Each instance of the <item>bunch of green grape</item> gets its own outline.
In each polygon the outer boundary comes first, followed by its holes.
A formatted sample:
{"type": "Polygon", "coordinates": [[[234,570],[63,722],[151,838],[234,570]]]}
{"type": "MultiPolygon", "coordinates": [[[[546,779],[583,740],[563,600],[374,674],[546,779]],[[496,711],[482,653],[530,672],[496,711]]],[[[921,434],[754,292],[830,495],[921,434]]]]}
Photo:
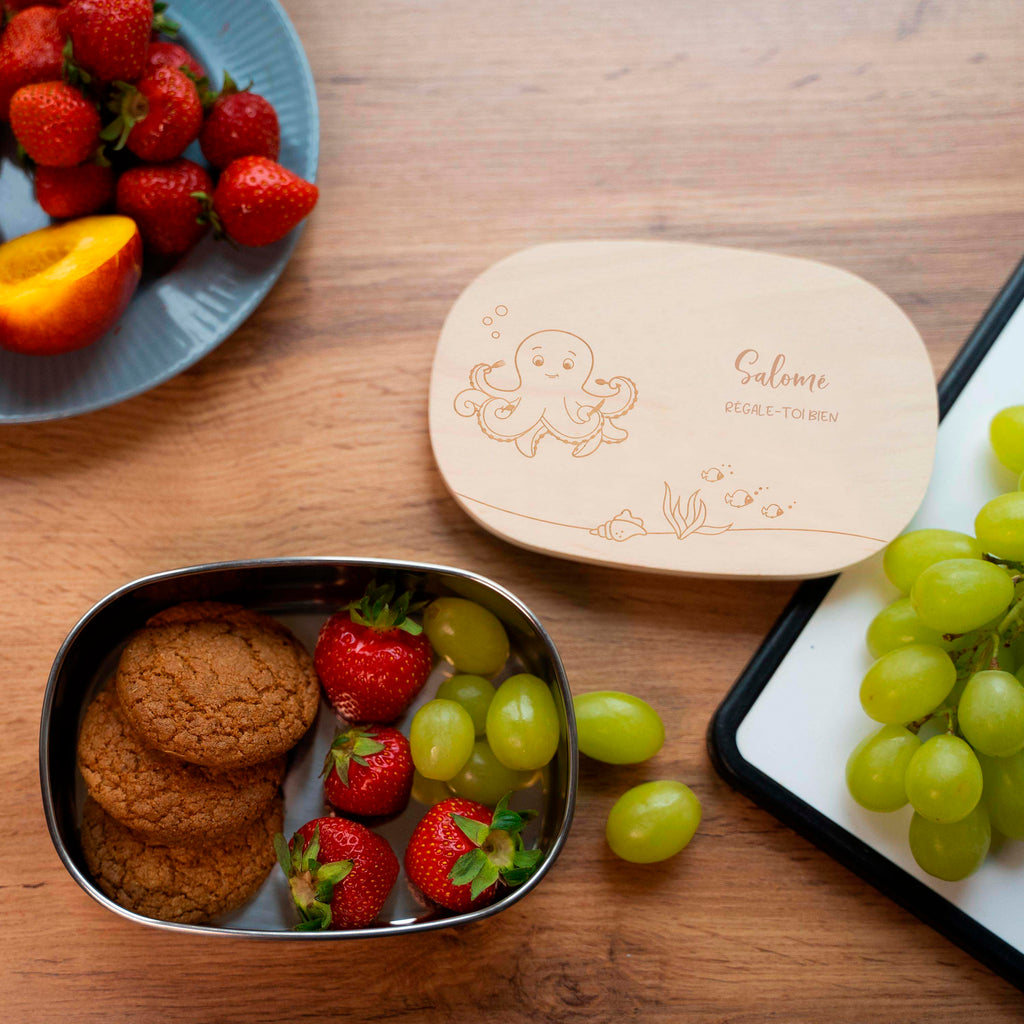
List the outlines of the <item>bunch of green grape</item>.
{"type": "MultiPolygon", "coordinates": [[[[1011,839],[1024,839],[1024,476],[1015,491],[999,495],[981,508],[974,522],[974,536],[943,529],[921,529],[903,535],[888,545],[883,562],[885,575],[904,595],[877,614],[867,630],[867,646],[875,661],[861,682],[860,699],[865,713],[883,726],[855,747],[846,765],[847,786],[855,800],[868,810],[891,813],[910,803],[914,811],[909,830],[909,847],[918,865],[930,875],[953,882],[967,877],[983,863],[989,851],[993,829],[1011,839]]],[[[1024,405],[999,411],[990,424],[990,439],[998,460],[1019,476],[1024,470],[1024,405]]]]}
{"type": "Polygon", "coordinates": [[[501,621],[486,608],[460,597],[438,597],[424,611],[423,628],[436,653],[453,667],[456,673],[442,681],[434,698],[418,709],[410,725],[410,749],[415,768],[414,797],[430,804],[452,793],[493,807],[507,793],[524,787],[553,759],[559,743],[561,727],[556,705],[547,682],[526,672],[511,675],[496,687],[490,679],[504,670],[510,655],[509,638],[501,621]]]}

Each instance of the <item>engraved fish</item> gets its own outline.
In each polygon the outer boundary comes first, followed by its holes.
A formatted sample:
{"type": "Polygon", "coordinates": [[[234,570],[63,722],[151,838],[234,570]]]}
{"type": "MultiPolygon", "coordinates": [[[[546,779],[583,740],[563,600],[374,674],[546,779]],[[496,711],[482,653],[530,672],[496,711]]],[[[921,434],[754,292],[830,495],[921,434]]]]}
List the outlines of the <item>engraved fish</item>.
{"type": "Polygon", "coordinates": [[[778,504],[772,503],[761,508],[761,515],[767,518],[776,518],[783,515],[783,509],[778,504]]]}
{"type": "Polygon", "coordinates": [[[637,536],[647,534],[643,521],[639,516],[635,516],[629,509],[623,509],[620,513],[593,529],[589,530],[590,534],[618,542],[622,542],[637,536]]]}
{"type": "Polygon", "coordinates": [[[701,478],[707,482],[711,482],[712,483],[720,481],[724,476],[721,470],[716,467],[711,467],[701,472],[701,478]]]}
{"type": "Polygon", "coordinates": [[[752,503],[753,499],[751,495],[744,490],[740,489],[733,492],[727,493],[724,498],[724,501],[731,506],[738,508],[744,507],[752,503]]]}

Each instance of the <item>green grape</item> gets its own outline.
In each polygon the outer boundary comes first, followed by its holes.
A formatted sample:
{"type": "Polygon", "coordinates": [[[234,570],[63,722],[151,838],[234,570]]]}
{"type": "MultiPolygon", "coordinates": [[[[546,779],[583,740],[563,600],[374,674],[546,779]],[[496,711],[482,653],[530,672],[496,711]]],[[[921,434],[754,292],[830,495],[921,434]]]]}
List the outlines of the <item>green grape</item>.
{"type": "Polygon", "coordinates": [[[883,555],[883,570],[887,578],[899,589],[905,593],[909,593],[916,579],[925,569],[938,562],[956,558],[980,559],[985,551],[975,538],[960,532],[942,529],[919,529],[899,536],[888,545],[883,555]]]}
{"type": "Polygon", "coordinates": [[[988,812],[984,803],[979,803],[969,814],[957,822],[944,824],[930,821],[919,814],[914,814],[909,827],[909,846],[916,862],[928,874],[947,881],[959,881],[969,876],[984,862],[989,850],[991,839],[991,827],[988,812]]]}
{"type": "Polygon", "coordinates": [[[952,648],[952,642],[944,639],[941,633],[925,625],[916,614],[909,597],[905,596],[898,599],[880,611],[869,625],[866,636],[867,645],[872,657],[877,658],[891,650],[914,643],[930,644],[948,650],[952,648]]]}
{"type": "Polygon", "coordinates": [[[427,807],[432,806],[451,796],[451,792],[445,782],[437,780],[429,779],[416,770],[413,775],[413,780],[411,794],[414,800],[427,807]]]}
{"type": "Polygon", "coordinates": [[[467,674],[456,674],[441,682],[435,697],[454,701],[465,707],[473,722],[476,736],[482,736],[485,731],[487,711],[493,698],[495,690],[492,684],[482,676],[467,674]]]}
{"type": "Polygon", "coordinates": [[[589,757],[612,764],[629,764],[644,761],[659,751],[664,741],[664,727],[661,719],[655,710],[642,699],[616,691],[595,691],[573,697],[580,751],[589,757]]]}
{"type": "Polygon", "coordinates": [[[694,793],[685,785],[677,781],[661,780],[644,783],[626,791],[611,808],[606,827],[606,839],[613,852],[622,859],[635,863],[651,863],[664,860],[678,853],[690,842],[701,820],[701,805],[694,793]]]}
{"type": "Polygon", "coordinates": [[[860,689],[860,698],[863,709],[869,717],[883,724],[905,724],[926,716],[942,703],[956,682],[956,670],[947,652],[936,646],[924,644],[912,644],[888,652],[875,662],[863,678],[860,689]]]}
{"type": "Polygon", "coordinates": [[[554,700],[546,683],[537,677],[529,674],[519,674],[510,677],[500,685],[487,712],[486,733],[489,744],[497,758],[505,767],[517,770],[530,771],[540,768],[549,762],[556,752],[560,735],[560,723],[554,700]]]}
{"type": "Polygon", "coordinates": [[[916,735],[900,725],[886,725],[860,742],[850,755],[846,767],[846,780],[849,791],[857,803],[869,810],[880,812],[896,811],[907,804],[907,798],[904,781],[906,769],[914,753],[922,745],[916,735]]]}
{"type": "Polygon", "coordinates": [[[940,734],[924,742],[912,756],[906,769],[905,786],[908,799],[918,814],[932,822],[947,824],[961,820],[973,810],[981,798],[983,783],[981,767],[976,756],[966,741],[951,734],[940,734]]]}
{"type": "Polygon", "coordinates": [[[505,665],[510,653],[508,636],[502,623],[492,612],[469,600],[453,597],[441,597],[432,602],[423,612],[423,628],[435,651],[439,656],[453,665],[458,672],[492,676],[505,665]]]}
{"type": "Polygon", "coordinates": [[[1001,463],[1016,474],[1024,471],[1024,406],[1019,405],[1006,408],[997,413],[990,423],[990,439],[994,452],[1001,463]]]}
{"type": "Polygon", "coordinates": [[[411,755],[415,768],[428,779],[446,781],[459,772],[472,753],[475,737],[472,719],[467,711],[459,704],[451,700],[435,699],[424,704],[416,713],[411,723],[409,736],[411,755]]]}
{"type": "Polygon", "coordinates": [[[1006,610],[1014,596],[1014,588],[1007,571],[990,562],[972,559],[950,559],[933,565],[923,571],[913,585],[911,596],[914,609],[925,624],[943,633],[963,634],[983,626],[1006,610]]]}
{"type": "Polygon", "coordinates": [[[493,807],[505,794],[525,786],[534,775],[530,772],[518,771],[505,767],[495,756],[486,740],[478,740],[474,745],[470,758],[463,767],[448,783],[449,788],[457,795],[493,807]]]}
{"type": "Polygon", "coordinates": [[[994,757],[1007,757],[1024,749],[1024,688],[1015,676],[1005,671],[987,670],[974,674],[966,685],[958,705],[957,716],[960,729],[965,738],[977,752],[994,757]]]}
{"type": "Polygon", "coordinates": [[[1024,750],[1008,757],[996,758],[979,755],[983,773],[985,800],[993,827],[1009,838],[1024,841],[1024,750]]]}
{"type": "Polygon", "coordinates": [[[987,551],[999,558],[1011,561],[1024,561],[1024,492],[1018,490],[997,496],[982,507],[975,520],[975,528],[978,539],[987,551]]]}

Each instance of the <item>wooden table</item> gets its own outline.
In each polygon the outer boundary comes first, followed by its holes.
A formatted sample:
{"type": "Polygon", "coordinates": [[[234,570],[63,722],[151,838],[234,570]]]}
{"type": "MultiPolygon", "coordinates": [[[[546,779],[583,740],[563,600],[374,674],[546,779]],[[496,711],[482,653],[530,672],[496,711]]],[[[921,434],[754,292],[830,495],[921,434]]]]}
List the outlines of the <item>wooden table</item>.
{"type": "Polygon", "coordinates": [[[1024,201],[1021,67],[1024,9],[1012,0],[930,1],[738,0],[728,3],[592,0],[285,1],[316,74],[322,114],[321,202],[282,281],[241,331],[190,371],[149,394],[77,420],[0,429],[4,684],[0,762],[0,998],[7,1021],[129,1021],[464,1020],[814,1021],[1019,1020],[1021,994],[717,779],[703,740],[708,718],[792,593],[791,584],[699,583],[557,562],[513,549],[483,533],[453,504],[433,467],[425,422],[431,352],[446,310],[465,283],[494,260],[530,243],[569,238],[685,239],[771,249],[840,264],[888,290],[917,323],[941,372],[1021,254],[1024,201]],[[583,767],[576,822],[561,860],[533,896],[498,917],[467,929],[363,943],[308,946],[192,939],[133,926],[93,903],[66,874],[46,836],[37,777],[37,722],[49,664],[79,614],[120,583],[156,570],[224,558],[309,554],[387,556],[462,565],[518,592],[550,628],[576,689],[632,689],[662,710],[669,740],[653,762],[632,768],[583,767]],[[705,821],[688,851],[664,865],[633,869],[611,856],[602,836],[609,805],[631,783],[664,775],[686,780],[704,801],[705,821]]]}

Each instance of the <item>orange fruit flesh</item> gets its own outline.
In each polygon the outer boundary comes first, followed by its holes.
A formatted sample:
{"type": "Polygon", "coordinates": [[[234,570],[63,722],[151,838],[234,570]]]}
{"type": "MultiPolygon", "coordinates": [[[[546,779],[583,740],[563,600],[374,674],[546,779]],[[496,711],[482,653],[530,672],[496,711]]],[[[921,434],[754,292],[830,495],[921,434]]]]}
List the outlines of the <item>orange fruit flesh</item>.
{"type": "Polygon", "coordinates": [[[141,273],[141,244],[135,224],[129,217],[113,216],[88,217],[33,232],[0,245],[0,346],[23,352],[47,354],[79,348],[96,340],[116,322],[136,289],[141,273]]]}
{"type": "Polygon", "coordinates": [[[88,275],[126,245],[136,230],[134,222],[129,218],[117,216],[89,217],[34,232],[9,241],[0,247],[0,301],[11,301],[37,289],[48,289],[58,282],[74,280],[88,275]]]}

